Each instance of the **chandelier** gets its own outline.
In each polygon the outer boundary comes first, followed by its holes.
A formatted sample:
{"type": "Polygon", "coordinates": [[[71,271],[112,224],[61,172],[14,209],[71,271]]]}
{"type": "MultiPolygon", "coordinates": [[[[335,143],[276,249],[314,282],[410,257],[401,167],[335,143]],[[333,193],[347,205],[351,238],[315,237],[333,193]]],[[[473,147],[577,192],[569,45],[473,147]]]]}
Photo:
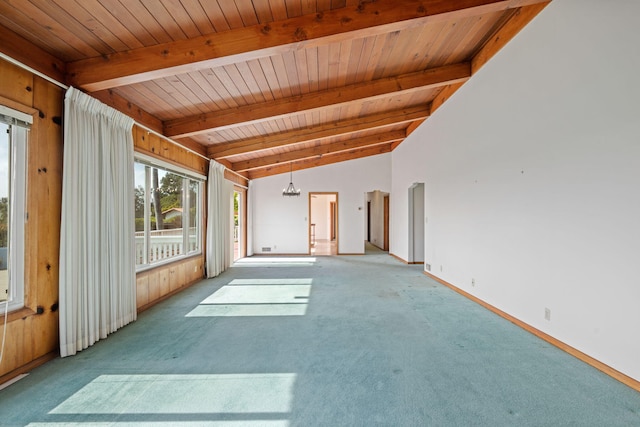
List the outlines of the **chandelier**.
{"type": "Polygon", "coordinates": [[[282,195],[285,196],[300,196],[301,191],[300,189],[296,189],[292,181],[292,164],[290,164],[290,182],[287,188],[283,190],[282,195]]]}

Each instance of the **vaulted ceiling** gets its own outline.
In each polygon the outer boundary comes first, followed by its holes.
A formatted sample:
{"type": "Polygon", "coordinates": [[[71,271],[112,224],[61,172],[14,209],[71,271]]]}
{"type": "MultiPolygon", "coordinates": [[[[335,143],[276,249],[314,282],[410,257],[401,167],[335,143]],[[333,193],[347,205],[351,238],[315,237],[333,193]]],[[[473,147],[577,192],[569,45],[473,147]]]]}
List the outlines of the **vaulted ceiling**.
{"type": "Polygon", "coordinates": [[[0,51],[58,81],[77,87],[131,116],[141,124],[223,164],[248,178],[254,178],[389,152],[448,99],[465,82],[547,5],[548,1],[522,0],[367,0],[0,0],[0,51]]]}

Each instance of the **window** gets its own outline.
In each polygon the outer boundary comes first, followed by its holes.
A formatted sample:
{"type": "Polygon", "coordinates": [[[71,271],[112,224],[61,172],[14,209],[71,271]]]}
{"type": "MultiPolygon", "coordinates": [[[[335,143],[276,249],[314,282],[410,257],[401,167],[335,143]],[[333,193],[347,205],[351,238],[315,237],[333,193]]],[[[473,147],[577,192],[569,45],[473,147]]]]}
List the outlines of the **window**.
{"type": "Polygon", "coordinates": [[[8,108],[0,106],[0,312],[15,310],[24,306],[24,275],[26,183],[26,163],[27,144],[30,124],[32,120],[31,116],[22,113],[8,108]]]}
{"type": "Polygon", "coordinates": [[[153,264],[167,261],[201,252],[201,208],[202,180],[181,172],[164,168],[147,161],[138,160],[135,164],[135,189],[136,265],[140,268],[153,264]]]}

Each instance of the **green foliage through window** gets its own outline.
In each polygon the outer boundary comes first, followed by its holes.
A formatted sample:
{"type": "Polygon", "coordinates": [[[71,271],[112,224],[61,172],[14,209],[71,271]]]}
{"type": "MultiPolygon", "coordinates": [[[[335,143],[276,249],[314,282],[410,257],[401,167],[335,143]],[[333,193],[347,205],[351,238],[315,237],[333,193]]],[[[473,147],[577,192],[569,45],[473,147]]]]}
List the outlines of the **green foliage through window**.
{"type": "Polygon", "coordinates": [[[135,167],[135,193],[136,261],[138,265],[148,264],[191,253],[200,251],[200,229],[201,181],[165,169],[136,162],[135,167]]]}

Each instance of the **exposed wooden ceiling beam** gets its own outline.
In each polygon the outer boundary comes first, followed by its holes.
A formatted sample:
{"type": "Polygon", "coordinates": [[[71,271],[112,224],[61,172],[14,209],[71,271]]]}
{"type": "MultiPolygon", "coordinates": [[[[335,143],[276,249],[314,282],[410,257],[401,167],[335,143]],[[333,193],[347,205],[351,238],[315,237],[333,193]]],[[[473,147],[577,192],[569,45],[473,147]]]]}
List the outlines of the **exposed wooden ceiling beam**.
{"type": "Polygon", "coordinates": [[[220,159],[241,154],[306,142],[353,133],[365,130],[373,130],[423,119],[430,115],[430,106],[417,106],[341,121],[325,123],[320,125],[265,136],[226,143],[215,144],[208,149],[209,158],[220,159]]]}
{"type": "Polygon", "coordinates": [[[234,183],[235,184],[246,187],[248,184],[249,179],[244,176],[244,174],[237,174],[233,172],[232,173],[229,169],[225,169],[224,172],[224,178],[234,183]]]}
{"type": "MultiPolygon", "coordinates": [[[[500,28],[493,34],[471,60],[473,75],[496,54],[501,49],[523,28],[549,4],[551,0],[547,0],[528,5],[521,7],[514,11],[513,16],[500,28]]],[[[450,85],[444,88],[435,98],[432,102],[432,113],[438,109],[462,86],[464,82],[450,85]]]]}
{"type": "MultiPolygon", "coordinates": [[[[0,25],[0,52],[60,84],[65,83],[65,63],[4,26],[0,25]]],[[[126,100],[111,90],[92,93],[91,96],[133,118],[137,122],[157,132],[163,132],[162,121],[131,102],[126,100]]],[[[203,147],[193,141],[180,141],[186,146],[203,154],[205,151],[203,147]]]]}
{"type": "Polygon", "coordinates": [[[484,45],[472,60],[472,69],[474,74],[485,64],[517,34],[550,3],[550,0],[539,1],[534,4],[521,5],[521,7],[515,11],[513,15],[484,45]]]}
{"type": "MultiPolygon", "coordinates": [[[[91,93],[91,96],[110,106],[134,119],[138,123],[147,127],[159,133],[162,133],[163,129],[162,121],[147,112],[138,106],[125,99],[121,96],[112,90],[107,90],[91,93]]],[[[197,149],[198,153],[202,150],[201,146],[197,149]]],[[[194,148],[192,145],[188,148],[194,148]]]]}
{"type": "Polygon", "coordinates": [[[432,114],[443,105],[445,101],[449,99],[449,97],[453,95],[464,83],[458,83],[449,85],[443,88],[433,100],[431,106],[432,104],[432,114]]]}
{"type": "Polygon", "coordinates": [[[424,122],[424,119],[420,119],[422,120],[416,120],[410,123],[406,130],[406,136],[408,136],[424,122]]]}
{"type": "Polygon", "coordinates": [[[470,63],[464,62],[413,73],[345,86],[317,92],[280,99],[268,102],[246,105],[223,111],[218,111],[172,120],[165,122],[164,135],[174,138],[180,138],[208,132],[214,129],[222,129],[233,126],[266,120],[271,120],[327,107],[344,105],[350,102],[368,100],[413,92],[465,81],[469,79],[471,75],[470,63]]]}
{"type": "Polygon", "coordinates": [[[33,69],[45,75],[58,82],[64,83],[65,79],[65,63],[17,34],[4,26],[0,25],[0,52],[33,69]]]}
{"type": "Polygon", "coordinates": [[[396,31],[430,22],[456,19],[488,13],[540,2],[535,0],[463,0],[454,2],[438,0],[378,0],[374,2],[360,2],[357,7],[347,7],[264,24],[230,30],[204,36],[125,51],[78,61],[67,64],[68,82],[91,92],[175,75],[283,53],[284,51],[396,31]]]}
{"type": "Polygon", "coordinates": [[[306,159],[295,162],[282,165],[272,166],[260,169],[255,169],[248,172],[248,179],[256,179],[278,174],[288,173],[290,169],[295,170],[301,170],[361,158],[391,152],[391,143],[377,145],[363,148],[358,148],[339,153],[306,159]]]}
{"type": "Polygon", "coordinates": [[[313,157],[331,154],[358,148],[400,141],[406,137],[406,133],[404,130],[381,133],[327,144],[319,145],[313,147],[290,151],[283,153],[270,155],[244,161],[240,161],[232,163],[231,168],[235,171],[243,171],[291,162],[313,157]]]}

